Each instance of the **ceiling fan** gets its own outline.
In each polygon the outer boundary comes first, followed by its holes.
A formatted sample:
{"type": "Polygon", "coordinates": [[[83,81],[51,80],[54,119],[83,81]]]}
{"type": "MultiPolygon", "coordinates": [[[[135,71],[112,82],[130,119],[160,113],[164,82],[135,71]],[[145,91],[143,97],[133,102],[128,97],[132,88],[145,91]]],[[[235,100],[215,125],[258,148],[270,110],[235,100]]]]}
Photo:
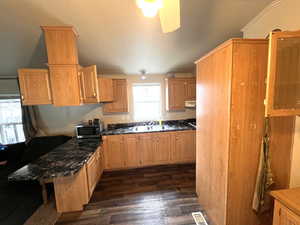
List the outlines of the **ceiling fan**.
{"type": "Polygon", "coordinates": [[[136,0],[136,2],[139,8],[141,8],[142,11],[145,17],[155,17],[159,11],[160,22],[161,20],[161,25],[163,33],[167,33],[172,32],[176,30],[180,27],[180,0],[136,0]]]}

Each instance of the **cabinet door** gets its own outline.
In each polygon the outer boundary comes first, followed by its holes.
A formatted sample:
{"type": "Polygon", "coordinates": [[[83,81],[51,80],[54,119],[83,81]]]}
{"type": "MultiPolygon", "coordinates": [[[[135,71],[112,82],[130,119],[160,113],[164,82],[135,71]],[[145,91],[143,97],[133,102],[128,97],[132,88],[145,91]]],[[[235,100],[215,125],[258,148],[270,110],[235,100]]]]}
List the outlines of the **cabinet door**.
{"type": "Polygon", "coordinates": [[[192,100],[196,100],[196,79],[194,78],[187,78],[185,82],[186,98],[185,96],[186,100],[185,98],[186,101],[192,100]]]}
{"type": "Polygon", "coordinates": [[[81,101],[79,79],[78,79],[80,74],[77,69],[77,65],[62,65],[56,66],[51,65],[50,67],[49,65],[50,71],[50,81],[52,93],[53,100],[53,104],[56,106],[66,106],[81,105],[81,101]]]}
{"type": "Polygon", "coordinates": [[[139,141],[139,135],[125,135],[124,138],[125,149],[126,157],[125,161],[126,163],[126,167],[139,167],[141,164],[141,150],[138,145],[139,141]]]}
{"type": "Polygon", "coordinates": [[[268,68],[267,89],[266,114],[269,116],[279,116],[300,115],[300,31],[296,32],[277,32],[271,33],[270,38],[269,59],[268,68]]]}
{"type": "Polygon", "coordinates": [[[47,48],[48,64],[52,65],[53,64],[78,64],[78,56],[77,45],[76,40],[77,42],[77,35],[73,27],[69,26],[43,26],[42,28],[44,32],[46,48],[47,48]]]}
{"type": "Polygon", "coordinates": [[[18,71],[21,96],[22,101],[24,105],[33,105],[48,104],[52,104],[52,100],[50,88],[49,78],[49,74],[48,70],[44,69],[19,69],[18,71]]]}
{"type": "Polygon", "coordinates": [[[143,167],[144,166],[151,165],[155,164],[155,150],[156,146],[155,139],[152,134],[141,134],[140,137],[139,145],[142,152],[141,159],[143,167]]]}
{"type": "Polygon", "coordinates": [[[185,108],[185,101],[186,91],[184,81],[184,79],[176,78],[168,78],[166,84],[166,91],[167,89],[166,96],[167,100],[166,102],[167,110],[169,111],[180,110],[184,110],[185,108]]]}
{"type": "Polygon", "coordinates": [[[175,162],[190,162],[195,161],[196,155],[196,135],[195,131],[180,131],[174,133],[175,140],[174,141],[174,146],[172,154],[172,161],[175,162]]]}
{"type": "Polygon", "coordinates": [[[91,197],[95,187],[97,184],[99,175],[98,166],[98,159],[95,153],[90,159],[87,164],[87,172],[88,182],[89,196],[91,197]]]}
{"type": "Polygon", "coordinates": [[[81,91],[82,95],[83,103],[97,103],[98,101],[98,86],[97,73],[97,69],[95,65],[91,65],[93,66],[84,67],[80,69],[80,75],[81,91]]]}
{"type": "Polygon", "coordinates": [[[106,113],[127,112],[128,112],[128,107],[127,88],[127,80],[125,79],[113,79],[113,92],[114,100],[112,103],[108,103],[104,104],[103,111],[106,113]]]}
{"type": "Polygon", "coordinates": [[[113,135],[111,136],[107,136],[103,137],[104,141],[104,146],[105,168],[108,169],[113,169],[124,168],[125,166],[125,160],[124,139],[122,135],[113,135]]]}
{"type": "Polygon", "coordinates": [[[155,145],[154,160],[155,164],[162,164],[169,163],[170,161],[171,142],[171,138],[170,134],[166,133],[157,133],[156,138],[155,136],[156,147],[155,145]]]}
{"type": "Polygon", "coordinates": [[[113,95],[113,80],[109,78],[105,78],[98,76],[98,88],[99,98],[99,102],[112,102],[114,100],[113,95]]]}
{"type": "Polygon", "coordinates": [[[275,202],[274,217],[273,221],[273,225],[300,225],[300,216],[294,213],[286,207],[276,200],[275,202]]]}

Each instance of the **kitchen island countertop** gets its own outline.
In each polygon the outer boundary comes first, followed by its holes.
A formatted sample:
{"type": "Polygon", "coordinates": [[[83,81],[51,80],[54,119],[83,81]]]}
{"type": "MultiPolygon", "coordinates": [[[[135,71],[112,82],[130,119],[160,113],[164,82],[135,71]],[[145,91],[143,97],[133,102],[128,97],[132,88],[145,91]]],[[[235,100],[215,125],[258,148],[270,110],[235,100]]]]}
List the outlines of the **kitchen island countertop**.
{"type": "Polygon", "coordinates": [[[42,180],[55,178],[60,177],[71,176],[75,174],[80,170],[93,154],[101,144],[100,137],[97,139],[90,139],[78,140],[75,138],[73,138],[64,144],[59,146],[50,152],[44,155],[37,160],[21,168],[8,176],[8,181],[17,181],[42,180]]]}

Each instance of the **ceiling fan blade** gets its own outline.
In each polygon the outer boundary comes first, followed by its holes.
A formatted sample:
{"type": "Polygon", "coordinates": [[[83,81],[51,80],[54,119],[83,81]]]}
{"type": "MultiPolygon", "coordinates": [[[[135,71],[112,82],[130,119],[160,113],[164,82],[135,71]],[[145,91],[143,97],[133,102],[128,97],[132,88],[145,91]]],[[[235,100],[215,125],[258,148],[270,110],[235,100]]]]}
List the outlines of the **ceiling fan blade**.
{"type": "Polygon", "coordinates": [[[180,27],[180,0],[163,0],[163,8],[161,8],[159,13],[160,15],[161,26],[164,33],[172,32],[176,30],[180,27]]]}

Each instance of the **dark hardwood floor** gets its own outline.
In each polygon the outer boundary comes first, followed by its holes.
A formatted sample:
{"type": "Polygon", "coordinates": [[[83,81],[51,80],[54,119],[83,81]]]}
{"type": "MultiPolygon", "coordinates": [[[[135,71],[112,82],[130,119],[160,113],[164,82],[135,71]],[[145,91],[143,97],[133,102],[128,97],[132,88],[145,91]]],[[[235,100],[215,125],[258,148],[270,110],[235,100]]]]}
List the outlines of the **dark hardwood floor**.
{"type": "Polygon", "coordinates": [[[64,224],[69,225],[107,225],[111,224],[126,225],[186,225],[195,224],[191,214],[193,212],[200,211],[201,207],[199,206],[195,192],[195,165],[188,164],[182,165],[160,166],[136,169],[124,171],[105,172],[97,186],[89,204],[85,206],[84,212],[80,212],[63,214],[55,225],[60,225],[64,224]]]}

